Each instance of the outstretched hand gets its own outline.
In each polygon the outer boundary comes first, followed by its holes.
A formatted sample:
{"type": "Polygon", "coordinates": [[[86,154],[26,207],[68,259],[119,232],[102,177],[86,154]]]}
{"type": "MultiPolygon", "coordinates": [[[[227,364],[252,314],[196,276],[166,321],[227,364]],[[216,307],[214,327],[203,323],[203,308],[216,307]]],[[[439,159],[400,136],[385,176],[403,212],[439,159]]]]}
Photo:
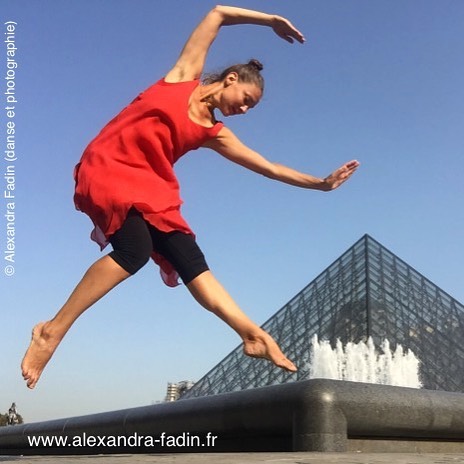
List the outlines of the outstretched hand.
{"type": "Polygon", "coordinates": [[[336,189],[351,177],[358,167],[360,163],[356,160],[352,160],[339,168],[332,173],[324,179],[326,186],[324,190],[328,191],[336,189]]]}
{"type": "Polygon", "coordinates": [[[305,39],[302,33],[293,26],[290,21],[285,18],[277,15],[274,19],[272,27],[275,33],[280,37],[290,43],[294,43],[294,39],[301,43],[305,43],[305,39]]]}

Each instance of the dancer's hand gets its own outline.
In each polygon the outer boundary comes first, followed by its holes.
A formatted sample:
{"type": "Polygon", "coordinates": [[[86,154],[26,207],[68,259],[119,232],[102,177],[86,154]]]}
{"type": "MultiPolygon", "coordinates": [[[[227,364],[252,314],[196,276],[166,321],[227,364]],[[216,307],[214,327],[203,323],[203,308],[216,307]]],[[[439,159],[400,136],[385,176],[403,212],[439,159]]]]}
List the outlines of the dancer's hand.
{"type": "Polygon", "coordinates": [[[325,185],[323,189],[324,191],[328,191],[336,189],[351,177],[358,167],[360,163],[355,160],[353,160],[347,163],[346,163],[324,179],[325,185]]]}
{"type": "Polygon", "coordinates": [[[275,16],[273,20],[272,28],[277,35],[290,43],[294,43],[294,39],[301,43],[305,43],[305,39],[302,33],[293,26],[290,21],[283,17],[279,16],[275,16]]]}

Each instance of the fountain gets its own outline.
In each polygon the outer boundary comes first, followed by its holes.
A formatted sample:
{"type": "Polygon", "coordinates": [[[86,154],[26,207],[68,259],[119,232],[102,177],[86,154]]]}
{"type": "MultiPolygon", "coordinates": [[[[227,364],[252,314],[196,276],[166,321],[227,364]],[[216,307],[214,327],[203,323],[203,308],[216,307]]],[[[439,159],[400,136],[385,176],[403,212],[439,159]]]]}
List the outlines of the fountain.
{"type": "Polygon", "coordinates": [[[357,343],[348,342],[344,348],[341,341],[337,338],[335,349],[331,347],[330,342],[326,340],[319,341],[317,335],[313,335],[311,343],[309,379],[320,378],[341,380],[416,388],[422,387],[419,375],[419,361],[412,351],[408,350],[405,352],[402,346],[398,344],[394,352],[390,347],[390,343],[386,338],[381,344],[381,352],[377,350],[371,337],[365,342],[361,341],[357,343]]]}

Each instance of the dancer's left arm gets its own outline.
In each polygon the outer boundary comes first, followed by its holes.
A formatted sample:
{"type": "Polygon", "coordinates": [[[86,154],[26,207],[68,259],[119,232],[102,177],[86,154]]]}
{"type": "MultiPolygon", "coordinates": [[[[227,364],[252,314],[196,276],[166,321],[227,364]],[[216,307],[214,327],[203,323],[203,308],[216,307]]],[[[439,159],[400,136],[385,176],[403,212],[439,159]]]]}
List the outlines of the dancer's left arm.
{"type": "Polygon", "coordinates": [[[359,162],[355,160],[349,161],[324,178],[319,178],[296,170],[280,164],[271,162],[257,152],[251,149],[241,142],[233,133],[230,129],[224,127],[215,138],[208,141],[203,146],[212,149],[228,159],[248,169],[272,179],[285,183],[299,187],[324,191],[330,191],[335,189],[349,179],[359,166],[359,162]]]}

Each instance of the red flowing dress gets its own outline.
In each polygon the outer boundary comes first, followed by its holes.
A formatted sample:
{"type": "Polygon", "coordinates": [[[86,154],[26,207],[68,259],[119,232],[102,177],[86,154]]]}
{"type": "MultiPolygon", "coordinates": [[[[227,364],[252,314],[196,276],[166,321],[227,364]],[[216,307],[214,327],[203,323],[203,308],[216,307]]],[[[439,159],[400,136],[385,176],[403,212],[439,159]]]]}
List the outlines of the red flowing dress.
{"type": "MultiPolygon", "coordinates": [[[[189,99],[195,88],[200,84],[199,80],[169,84],[162,79],[142,93],[120,113],[108,123],[86,149],[74,171],[76,186],[74,200],[76,208],[89,216],[95,226],[90,237],[99,244],[102,250],[109,243],[109,239],[122,225],[130,208],[135,207],[151,225],[164,232],[179,231],[193,235],[192,231],[180,213],[181,200],[178,181],[173,168],[175,162],[188,151],[196,149],[218,134],[223,125],[220,121],[209,128],[193,122],[189,117],[189,99]]],[[[152,258],[160,266],[161,276],[168,286],[178,285],[178,276],[171,264],[160,255],[153,251],[152,258]]]]}

